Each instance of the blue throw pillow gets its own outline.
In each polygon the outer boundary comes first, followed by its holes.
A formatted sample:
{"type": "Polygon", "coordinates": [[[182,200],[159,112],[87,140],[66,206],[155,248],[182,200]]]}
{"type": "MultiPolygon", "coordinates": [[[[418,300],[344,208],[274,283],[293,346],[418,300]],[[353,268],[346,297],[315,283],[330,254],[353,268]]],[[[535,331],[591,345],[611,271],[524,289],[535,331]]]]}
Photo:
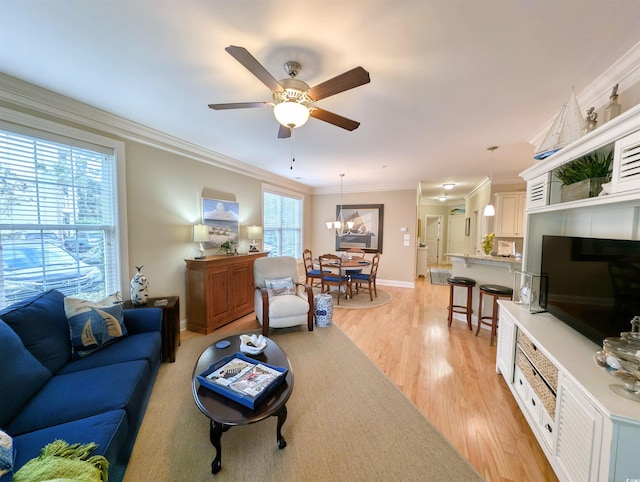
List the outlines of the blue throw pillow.
{"type": "Polygon", "coordinates": [[[71,334],[72,358],[77,359],[87,356],[119,338],[127,334],[124,322],[123,308],[120,296],[117,293],[96,303],[86,300],[74,298],[65,298],[64,306],[71,334]]]}
{"type": "Polygon", "coordinates": [[[10,306],[0,312],[0,318],[11,327],[20,338],[29,352],[44,366],[54,374],[70,360],[71,355],[69,328],[64,309],[64,296],[60,291],[51,290],[10,306]]]}
{"type": "Polygon", "coordinates": [[[18,335],[7,324],[0,319],[0,427],[6,427],[32,396],[42,388],[52,376],[51,372],[46,368],[27,350],[18,335]]]}

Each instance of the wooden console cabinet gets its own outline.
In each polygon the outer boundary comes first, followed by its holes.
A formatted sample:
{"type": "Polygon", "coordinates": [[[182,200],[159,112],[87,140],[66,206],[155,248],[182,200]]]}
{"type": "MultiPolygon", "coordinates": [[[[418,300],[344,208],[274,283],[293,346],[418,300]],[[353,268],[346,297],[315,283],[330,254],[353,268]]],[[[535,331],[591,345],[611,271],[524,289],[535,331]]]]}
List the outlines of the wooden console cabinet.
{"type": "Polygon", "coordinates": [[[254,296],[253,265],[256,258],[266,257],[269,253],[250,253],[233,256],[224,255],[207,257],[203,259],[186,259],[187,330],[208,335],[218,328],[253,311],[254,296]]]}

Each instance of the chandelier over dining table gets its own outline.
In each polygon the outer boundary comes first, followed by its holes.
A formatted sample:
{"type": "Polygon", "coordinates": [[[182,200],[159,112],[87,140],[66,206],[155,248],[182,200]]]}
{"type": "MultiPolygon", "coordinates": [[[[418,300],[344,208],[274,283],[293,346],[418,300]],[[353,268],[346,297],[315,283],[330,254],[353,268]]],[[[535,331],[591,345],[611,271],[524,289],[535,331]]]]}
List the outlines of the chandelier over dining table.
{"type": "Polygon", "coordinates": [[[337,217],[335,221],[329,221],[325,223],[328,229],[335,229],[338,236],[341,237],[345,234],[345,225],[347,230],[351,230],[354,225],[353,221],[344,222],[343,213],[343,179],[345,175],[343,172],[340,176],[341,180],[340,185],[340,205],[337,217]]]}

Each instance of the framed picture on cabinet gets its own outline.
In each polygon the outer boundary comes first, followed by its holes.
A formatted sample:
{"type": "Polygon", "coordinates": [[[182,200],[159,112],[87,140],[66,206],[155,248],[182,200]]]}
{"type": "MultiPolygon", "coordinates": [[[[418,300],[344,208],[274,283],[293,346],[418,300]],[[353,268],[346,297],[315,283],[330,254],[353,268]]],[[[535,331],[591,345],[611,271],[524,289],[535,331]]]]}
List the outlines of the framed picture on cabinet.
{"type": "Polygon", "coordinates": [[[208,249],[220,247],[224,243],[228,241],[234,243],[238,243],[239,237],[239,203],[229,201],[205,198],[202,198],[202,214],[203,222],[208,228],[209,241],[204,243],[204,247],[208,249]]]}
{"type": "Polygon", "coordinates": [[[360,248],[367,252],[375,252],[382,253],[383,220],[384,220],[384,204],[368,204],[366,205],[336,205],[336,219],[340,219],[341,209],[342,211],[342,219],[345,224],[344,230],[341,237],[336,231],[335,246],[336,251],[344,251],[354,247],[360,248]]]}

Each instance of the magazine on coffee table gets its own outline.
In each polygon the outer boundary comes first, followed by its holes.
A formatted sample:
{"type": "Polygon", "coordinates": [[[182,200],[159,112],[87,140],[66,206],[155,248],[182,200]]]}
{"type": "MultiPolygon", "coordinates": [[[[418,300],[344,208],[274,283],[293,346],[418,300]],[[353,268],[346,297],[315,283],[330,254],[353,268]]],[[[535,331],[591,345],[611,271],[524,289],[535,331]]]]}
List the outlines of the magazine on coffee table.
{"type": "Polygon", "coordinates": [[[197,376],[201,385],[253,409],[284,380],[287,372],[286,368],[269,365],[250,358],[239,352],[233,355],[228,356],[218,361],[202,374],[197,376]]]}

